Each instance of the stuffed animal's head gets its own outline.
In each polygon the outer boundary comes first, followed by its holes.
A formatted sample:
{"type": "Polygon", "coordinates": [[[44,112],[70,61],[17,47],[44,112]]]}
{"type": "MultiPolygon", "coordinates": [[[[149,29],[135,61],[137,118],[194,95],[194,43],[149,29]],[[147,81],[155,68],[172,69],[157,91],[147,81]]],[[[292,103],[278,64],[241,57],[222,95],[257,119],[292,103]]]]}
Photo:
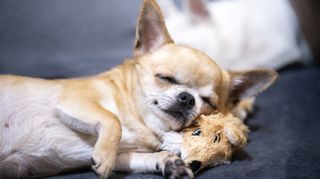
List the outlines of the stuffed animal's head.
{"type": "Polygon", "coordinates": [[[196,124],[188,128],[183,131],[183,140],[181,148],[181,156],[190,166],[193,170],[195,172],[205,167],[210,166],[215,166],[220,164],[229,163],[231,159],[234,150],[238,148],[242,148],[247,142],[247,138],[248,128],[239,119],[234,117],[230,114],[225,116],[220,114],[206,116],[202,115],[198,120],[196,124]]]}
{"type": "Polygon", "coordinates": [[[201,169],[210,166],[214,166],[230,162],[232,155],[235,150],[243,148],[247,141],[248,127],[244,125],[242,121],[231,114],[226,115],[218,114],[207,115],[201,115],[195,124],[185,129],[180,133],[173,133],[171,132],[166,135],[164,139],[164,149],[169,150],[181,155],[181,157],[191,168],[195,173],[201,169]]]}

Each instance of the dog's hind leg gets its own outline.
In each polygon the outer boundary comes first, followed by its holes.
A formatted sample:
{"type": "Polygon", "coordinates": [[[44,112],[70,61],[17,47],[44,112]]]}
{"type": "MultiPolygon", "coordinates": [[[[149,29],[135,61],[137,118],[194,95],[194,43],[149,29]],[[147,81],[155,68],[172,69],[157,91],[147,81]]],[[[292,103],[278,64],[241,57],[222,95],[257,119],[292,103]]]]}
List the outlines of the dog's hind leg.
{"type": "Polygon", "coordinates": [[[150,153],[146,153],[128,152],[120,153],[117,157],[116,164],[114,170],[124,172],[138,172],[142,173],[151,172],[161,172],[165,178],[186,178],[186,179],[194,177],[192,170],[186,166],[182,159],[175,155],[169,152],[165,151],[150,153]]]}

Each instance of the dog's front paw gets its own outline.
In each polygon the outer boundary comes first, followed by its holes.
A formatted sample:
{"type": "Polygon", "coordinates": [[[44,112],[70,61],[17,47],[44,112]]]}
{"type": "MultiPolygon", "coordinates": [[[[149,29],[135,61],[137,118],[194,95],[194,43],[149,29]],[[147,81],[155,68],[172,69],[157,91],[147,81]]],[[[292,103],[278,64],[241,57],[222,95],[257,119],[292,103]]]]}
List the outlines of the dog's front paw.
{"type": "Polygon", "coordinates": [[[92,168],[97,175],[99,175],[100,178],[107,178],[112,171],[115,163],[116,158],[115,154],[107,153],[106,152],[102,153],[97,153],[97,152],[93,154],[91,158],[92,166],[92,168]]]}
{"type": "Polygon", "coordinates": [[[178,158],[171,158],[173,159],[168,159],[165,164],[164,173],[164,178],[167,179],[190,179],[194,178],[194,177],[193,173],[191,169],[187,167],[183,161],[184,160],[182,160],[178,158]]]}

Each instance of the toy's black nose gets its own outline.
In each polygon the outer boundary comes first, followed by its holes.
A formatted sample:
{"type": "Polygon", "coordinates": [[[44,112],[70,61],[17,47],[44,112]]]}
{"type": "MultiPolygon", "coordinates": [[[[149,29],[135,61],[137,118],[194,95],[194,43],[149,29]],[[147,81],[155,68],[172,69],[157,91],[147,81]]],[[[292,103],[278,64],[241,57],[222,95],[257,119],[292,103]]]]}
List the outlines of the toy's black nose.
{"type": "Polygon", "coordinates": [[[186,109],[190,109],[193,108],[194,104],[195,106],[195,98],[190,94],[186,92],[183,92],[178,95],[178,100],[180,104],[180,106],[186,109]]]}
{"type": "Polygon", "coordinates": [[[189,165],[192,171],[195,173],[199,170],[201,166],[201,162],[196,160],[195,160],[193,161],[189,164],[189,165]]]}

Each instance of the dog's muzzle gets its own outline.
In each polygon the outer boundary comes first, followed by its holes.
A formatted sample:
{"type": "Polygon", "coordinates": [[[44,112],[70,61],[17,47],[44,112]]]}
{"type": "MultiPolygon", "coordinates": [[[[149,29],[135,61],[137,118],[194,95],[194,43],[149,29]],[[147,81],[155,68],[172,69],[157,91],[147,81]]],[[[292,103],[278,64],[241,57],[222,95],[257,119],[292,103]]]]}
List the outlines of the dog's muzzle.
{"type": "Polygon", "coordinates": [[[178,106],[179,104],[180,110],[181,112],[185,112],[193,108],[195,104],[195,98],[190,94],[186,92],[183,92],[179,94],[177,98],[178,98],[177,100],[178,106]]]}
{"type": "Polygon", "coordinates": [[[177,97],[176,101],[168,108],[162,110],[177,119],[181,119],[184,120],[185,123],[187,119],[188,120],[189,120],[191,111],[194,108],[195,104],[195,98],[190,94],[186,92],[181,92],[177,97]]]}

